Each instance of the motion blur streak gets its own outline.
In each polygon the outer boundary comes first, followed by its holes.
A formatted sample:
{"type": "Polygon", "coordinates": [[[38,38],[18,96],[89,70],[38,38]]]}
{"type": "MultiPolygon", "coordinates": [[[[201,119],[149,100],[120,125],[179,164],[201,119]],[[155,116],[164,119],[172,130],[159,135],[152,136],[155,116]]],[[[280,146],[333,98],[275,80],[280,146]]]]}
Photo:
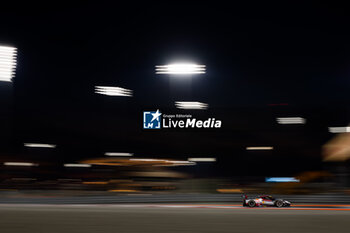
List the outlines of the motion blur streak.
{"type": "Polygon", "coordinates": [[[156,68],[156,74],[175,74],[179,75],[184,74],[204,74],[206,70],[206,66],[205,65],[189,64],[171,64],[167,65],[157,65],[156,68]]]}
{"type": "Polygon", "coordinates": [[[151,166],[158,167],[169,167],[184,166],[193,166],[197,164],[195,162],[183,161],[174,161],[170,162],[167,162],[167,164],[156,164],[151,166]]]}
{"type": "Polygon", "coordinates": [[[35,178],[11,178],[11,180],[20,181],[33,181],[38,179],[35,178]]]}
{"type": "Polygon", "coordinates": [[[109,183],[105,181],[92,181],[90,182],[82,182],[83,184],[98,185],[105,185],[109,183]]]}
{"type": "Polygon", "coordinates": [[[0,81],[12,82],[11,81],[15,74],[16,64],[16,59],[17,49],[13,47],[4,46],[0,46],[0,81]]]}
{"type": "Polygon", "coordinates": [[[139,161],[152,162],[157,161],[164,162],[167,160],[157,159],[138,159],[134,158],[136,159],[130,159],[130,161],[139,161]]]}
{"type": "Polygon", "coordinates": [[[24,143],[24,146],[27,147],[43,148],[55,148],[56,146],[57,145],[50,144],[34,143],[24,143]]]}
{"type": "Polygon", "coordinates": [[[216,160],[216,158],[188,158],[188,161],[197,162],[215,162],[216,160]]]}
{"type": "Polygon", "coordinates": [[[87,168],[92,166],[89,164],[64,164],[64,167],[82,167],[87,168]]]}
{"type": "Polygon", "coordinates": [[[119,152],[106,152],[105,155],[108,156],[133,156],[133,153],[129,153],[119,152]]]}
{"type": "Polygon", "coordinates": [[[171,160],[157,159],[147,159],[138,158],[134,159],[130,159],[130,161],[147,162],[157,162],[166,163],[162,165],[173,165],[171,164],[176,165],[174,164],[179,165],[194,165],[196,164],[188,161],[171,160]]]}
{"type": "Polygon", "coordinates": [[[279,117],[281,118],[277,118],[277,122],[280,124],[304,124],[306,123],[306,119],[305,118],[297,117],[279,117]]]}
{"type": "Polygon", "coordinates": [[[177,164],[193,164],[191,165],[195,164],[195,163],[187,161],[167,161],[169,162],[177,164]]]}
{"type": "Polygon", "coordinates": [[[346,133],[350,132],[350,127],[348,126],[346,127],[331,127],[327,128],[329,129],[329,132],[334,133],[346,133]]]}
{"type": "MultiPolygon", "coordinates": [[[[340,161],[345,161],[349,159],[350,157],[350,134],[346,133],[341,133],[339,132],[341,131],[336,131],[341,134],[337,135],[328,142],[323,146],[323,160],[328,162],[333,161],[333,162],[340,161]]],[[[346,128],[348,127],[344,127],[342,128],[346,128]]]]}
{"type": "Polygon", "coordinates": [[[31,163],[27,162],[4,162],[4,165],[7,166],[38,166],[38,164],[31,163]]]}
{"type": "MultiPolygon", "coordinates": [[[[198,232],[202,233],[217,232],[223,233],[236,232],[260,232],[279,233],[283,232],[304,233],[327,233],[331,232],[344,233],[349,231],[349,223],[350,211],[342,211],[313,209],[309,208],[307,211],[286,209],[280,210],[269,208],[239,208],[211,207],[173,206],[169,205],[161,208],[153,208],[149,206],[135,205],[136,206],[85,205],[72,206],[68,205],[29,205],[18,205],[12,206],[0,206],[0,212],[2,221],[1,232],[22,232],[35,233],[40,232],[61,233],[82,232],[86,233],[107,232],[140,232],[144,233],[185,232],[198,232]]],[[[132,191],[133,190],[110,190],[109,191],[112,192],[132,191]]]]}
{"type": "Polygon", "coordinates": [[[205,103],[197,102],[181,101],[176,101],[175,104],[176,107],[180,109],[207,109],[209,105],[205,103]]]}
{"type": "Polygon", "coordinates": [[[95,93],[110,96],[119,96],[132,97],[133,95],[133,91],[131,90],[119,87],[103,86],[95,86],[95,93]]]}
{"type": "Polygon", "coordinates": [[[300,182],[300,180],[293,177],[267,177],[265,180],[265,182],[300,182]]]}
{"type": "Polygon", "coordinates": [[[269,146],[266,146],[262,147],[246,147],[246,150],[273,150],[273,147],[269,146]]]}

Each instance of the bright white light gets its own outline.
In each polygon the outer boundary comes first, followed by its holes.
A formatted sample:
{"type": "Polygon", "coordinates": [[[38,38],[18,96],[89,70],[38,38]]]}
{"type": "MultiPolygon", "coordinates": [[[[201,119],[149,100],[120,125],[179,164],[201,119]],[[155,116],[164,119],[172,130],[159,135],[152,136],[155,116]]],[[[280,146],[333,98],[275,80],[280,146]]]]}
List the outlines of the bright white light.
{"type": "Polygon", "coordinates": [[[13,47],[4,46],[0,46],[0,81],[4,81],[11,82],[15,74],[16,64],[17,49],[13,47]]]}
{"type": "Polygon", "coordinates": [[[348,126],[346,127],[331,127],[327,128],[329,129],[329,132],[334,133],[349,133],[350,131],[350,127],[348,126]]]}
{"type": "Polygon", "coordinates": [[[188,161],[195,162],[215,162],[216,160],[216,158],[188,158],[188,161]]]}
{"type": "Polygon", "coordinates": [[[300,182],[300,180],[293,177],[266,177],[265,180],[265,182],[300,182]]]}
{"type": "Polygon", "coordinates": [[[170,160],[166,162],[174,164],[191,165],[195,165],[196,163],[195,162],[185,161],[176,161],[170,160]]]}
{"type": "Polygon", "coordinates": [[[56,146],[57,145],[50,144],[34,143],[24,143],[24,146],[27,147],[43,148],[55,148],[56,146]]]}
{"type": "Polygon", "coordinates": [[[95,86],[95,93],[110,96],[121,96],[132,97],[133,95],[133,91],[131,90],[119,87],[103,86],[95,86]]]}
{"type": "Polygon", "coordinates": [[[125,156],[125,157],[129,156],[133,156],[133,153],[129,153],[119,152],[106,152],[105,155],[108,156],[125,156]]]}
{"type": "Polygon", "coordinates": [[[64,167],[81,167],[88,168],[92,166],[89,164],[64,164],[64,167]]]}
{"type": "Polygon", "coordinates": [[[266,147],[246,147],[246,150],[273,150],[273,147],[269,146],[264,146],[266,147]]]}
{"type": "Polygon", "coordinates": [[[7,166],[38,166],[38,164],[31,163],[27,162],[4,162],[4,165],[7,166]]]}
{"type": "Polygon", "coordinates": [[[176,101],[175,104],[176,107],[180,109],[207,109],[209,105],[204,103],[198,102],[181,101],[176,101]]]}
{"type": "Polygon", "coordinates": [[[305,118],[297,117],[279,117],[281,118],[277,118],[278,125],[279,124],[304,124],[306,123],[306,119],[305,118]]]}
{"type": "Polygon", "coordinates": [[[204,65],[191,64],[187,64],[183,63],[184,64],[177,64],[159,65],[155,66],[156,72],[156,74],[174,74],[178,75],[189,74],[205,74],[206,70],[206,66],[204,65]]]}

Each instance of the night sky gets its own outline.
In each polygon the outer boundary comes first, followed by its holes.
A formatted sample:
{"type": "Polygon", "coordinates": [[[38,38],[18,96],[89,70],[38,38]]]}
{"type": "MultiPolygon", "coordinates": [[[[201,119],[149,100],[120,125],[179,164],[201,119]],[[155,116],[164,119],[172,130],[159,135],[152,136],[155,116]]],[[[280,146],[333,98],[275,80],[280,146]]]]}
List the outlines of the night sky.
{"type": "Polygon", "coordinates": [[[322,169],[321,156],[322,145],[334,136],[327,131],[329,126],[346,126],[349,122],[350,53],[349,8],[344,5],[328,5],[324,3],[312,2],[300,4],[290,1],[268,3],[259,1],[253,1],[229,4],[217,1],[210,4],[199,2],[130,3],[126,4],[84,1],[66,5],[42,6],[36,3],[18,6],[14,4],[0,9],[0,44],[18,47],[18,65],[13,84],[1,83],[1,137],[0,160],[17,159],[48,161],[56,163],[73,162],[85,158],[103,156],[104,151],[131,152],[140,157],[184,158],[191,157],[218,157],[216,168],[220,174],[229,175],[252,174],[275,175],[290,175],[301,171],[322,169]],[[222,129],[174,129],[154,131],[142,129],[142,111],[159,109],[164,113],[189,113],[201,119],[212,117],[222,120],[222,129]],[[207,74],[194,76],[190,80],[179,80],[155,74],[154,66],[171,63],[175,61],[190,61],[207,66],[207,74]],[[111,97],[94,94],[94,85],[116,86],[134,90],[134,97],[111,97]],[[209,103],[209,111],[187,111],[175,109],[175,100],[191,100],[209,103]],[[307,119],[306,125],[277,125],[276,117],[299,116],[307,119]],[[53,151],[23,148],[23,142],[37,142],[57,144],[57,148],[53,151]],[[273,146],[276,150],[261,152],[246,152],[245,146],[273,146]]]}

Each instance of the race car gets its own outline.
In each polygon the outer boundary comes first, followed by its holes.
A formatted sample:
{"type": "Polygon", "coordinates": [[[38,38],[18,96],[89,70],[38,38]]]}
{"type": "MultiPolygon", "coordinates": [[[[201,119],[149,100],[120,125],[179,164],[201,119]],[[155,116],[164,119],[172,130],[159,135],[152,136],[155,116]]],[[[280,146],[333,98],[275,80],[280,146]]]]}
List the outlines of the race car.
{"type": "Polygon", "coordinates": [[[291,204],[291,202],[281,199],[277,199],[271,196],[267,195],[257,196],[259,197],[253,198],[248,198],[247,195],[243,195],[244,200],[243,201],[243,206],[254,207],[266,206],[271,207],[289,207],[291,204]]]}

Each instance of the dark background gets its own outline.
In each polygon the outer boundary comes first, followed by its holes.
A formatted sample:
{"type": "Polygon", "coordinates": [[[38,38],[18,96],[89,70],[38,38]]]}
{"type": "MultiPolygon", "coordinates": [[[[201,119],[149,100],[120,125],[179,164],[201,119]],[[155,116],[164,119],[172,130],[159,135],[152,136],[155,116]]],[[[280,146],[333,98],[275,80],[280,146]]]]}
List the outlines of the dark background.
{"type": "Polygon", "coordinates": [[[226,3],[218,1],[210,3],[200,2],[122,3],[80,1],[65,5],[61,4],[43,5],[39,3],[8,4],[0,9],[0,42],[4,45],[11,45],[18,48],[18,60],[17,73],[13,83],[0,83],[1,119],[0,161],[21,160],[45,162],[60,165],[65,162],[74,162],[85,158],[103,156],[104,151],[133,152],[138,157],[156,157],[185,159],[189,157],[216,157],[218,161],[212,168],[216,174],[228,176],[247,175],[292,175],[302,171],[323,169],[321,158],[322,145],[333,136],[328,131],[328,126],[347,126],[349,117],[350,56],[349,11],[348,6],[315,2],[296,3],[292,1],[275,2],[247,1],[226,3]],[[222,120],[222,129],[172,130],[142,130],[142,111],[157,109],[164,113],[188,113],[202,119],[213,117],[222,120]],[[154,66],[179,60],[185,60],[207,65],[207,74],[192,77],[192,81],[172,80],[166,76],[155,75],[154,66]],[[134,97],[111,97],[94,94],[94,85],[117,86],[133,90],[134,97]],[[195,100],[209,104],[209,111],[183,111],[175,109],[174,100],[195,100]],[[307,119],[306,125],[277,125],[276,117],[300,116],[307,119]],[[23,142],[37,142],[58,144],[56,150],[30,149],[23,146],[23,142]],[[245,146],[274,146],[274,151],[246,151],[245,146]]]}

